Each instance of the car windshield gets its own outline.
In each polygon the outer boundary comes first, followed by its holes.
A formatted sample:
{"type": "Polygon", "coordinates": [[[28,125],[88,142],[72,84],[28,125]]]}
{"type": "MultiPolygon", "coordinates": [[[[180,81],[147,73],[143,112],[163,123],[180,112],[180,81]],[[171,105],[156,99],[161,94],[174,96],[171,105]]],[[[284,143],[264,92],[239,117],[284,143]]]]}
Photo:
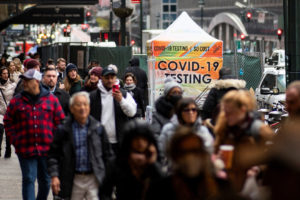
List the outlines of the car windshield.
{"type": "Polygon", "coordinates": [[[278,87],[279,93],[285,93],[286,89],[286,84],[285,75],[283,74],[277,74],[279,75],[271,74],[267,74],[264,79],[261,86],[263,88],[269,88],[271,90],[278,87]]]}
{"type": "Polygon", "coordinates": [[[285,75],[281,74],[282,75],[278,75],[277,78],[277,88],[279,89],[279,93],[285,93],[286,89],[286,82],[285,75]]]}

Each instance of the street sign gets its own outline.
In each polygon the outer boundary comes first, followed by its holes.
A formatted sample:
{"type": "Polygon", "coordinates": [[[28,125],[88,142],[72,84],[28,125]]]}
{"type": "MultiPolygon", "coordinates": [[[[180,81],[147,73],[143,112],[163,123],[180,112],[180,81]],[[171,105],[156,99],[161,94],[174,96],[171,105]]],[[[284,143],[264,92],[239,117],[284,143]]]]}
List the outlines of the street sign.
{"type": "Polygon", "coordinates": [[[265,13],[263,12],[259,12],[258,15],[258,23],[265,23],[265,13]]]}

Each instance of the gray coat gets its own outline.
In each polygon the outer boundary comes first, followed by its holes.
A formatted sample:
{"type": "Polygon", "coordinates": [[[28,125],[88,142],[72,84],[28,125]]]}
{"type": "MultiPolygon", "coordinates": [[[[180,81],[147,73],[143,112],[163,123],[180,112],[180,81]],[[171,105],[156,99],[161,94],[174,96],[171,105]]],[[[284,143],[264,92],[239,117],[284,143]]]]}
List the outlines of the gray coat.
{"type": "MultiPolygon", "coordinates": [[[[159,137],[159,146],[162,152],[165,152],[167,144],[168,144],[176,129],[179,125],[179,123],[176,115],[174,115],[169,123],[165,124],[163,128],[160,136],[159,137]]],[[[204,125],[203,127],[202,123],[200,116],[195,123],[193,127],[193,128],[197,135],[198,135],[201,137],[208,152],[212,153],[213,150],[214,140],[212,136],[209,132],[207,128],[204,125]]]]}

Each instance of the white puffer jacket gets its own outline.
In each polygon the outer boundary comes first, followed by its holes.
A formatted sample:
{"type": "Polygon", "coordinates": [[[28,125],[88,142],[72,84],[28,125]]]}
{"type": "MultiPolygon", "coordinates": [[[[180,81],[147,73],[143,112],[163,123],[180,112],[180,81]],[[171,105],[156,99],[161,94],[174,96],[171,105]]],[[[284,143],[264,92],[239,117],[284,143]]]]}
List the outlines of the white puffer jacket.
{"type": "MultiPolygon", "coordinates": [[[[13,97],[14,91],[17,84],[16,82],[13,82],[9,80],[4,84],[0,84],[0,87],[5,97],[7,103],[8,105],[10,101],[13,97]]],[[[7,107],[5,103],[4,99],[1,92],[0,93],[0,124],[3,124],[3,120],[5,113],[7,109],[7,107]]]]}

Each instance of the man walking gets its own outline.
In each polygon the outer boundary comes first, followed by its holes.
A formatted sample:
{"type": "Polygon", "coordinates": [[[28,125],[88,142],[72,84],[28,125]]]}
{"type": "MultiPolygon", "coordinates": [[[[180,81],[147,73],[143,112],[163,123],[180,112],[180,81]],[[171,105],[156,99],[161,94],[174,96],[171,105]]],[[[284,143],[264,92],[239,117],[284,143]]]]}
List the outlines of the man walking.
{"type": "Polygon", "coordinates": [[[58,82],[59,84],[63,84],[63,80],[65,79],[66,75],[66,70],[65,72],[66,66],[66,60],[63,58],[58,58],[57,61],[58,78],[58,82]]]}
{"type": "Polygon", "coordinates": [[[98,89],[90,93],[92,111],[91,109],[91,115],[102,123],[106,129],[109,141],[110,142],[115,153],[119,152],[118,151],[118,144],[121,140],[121,132],[124,127],[124,125],[129,119],[129,117],[132,117],[136,114],[137,106],[134,100],[131,95],[126,92],[122,89],[118,89],[119,85],[117,81],[116,72],[110,67],[105,67],[102,72],[102,78],[98,84],[98,89]]]}
{"type": "Polygon", "coordinates": [[[58,76],[57,75],[57,70],[56,72],[55,68],[46,68],[43,75],[43,79],[42,82],[48,87],[49,87],[51,93],[55,95],[58,99],[62,107],[65,114],[66,116],[69,112],[69,107],[68,105],[70,97],[68,93],[65,91],[57,87],[57,80],[58,76]]]}
{"type": "Polygon", "coordinates": [[[30,69],[22,75],[24,90],[13,98],[8,106],[7,111],[4,117],[4,125],[7,135],[10,139],[11,144],[14,145],[16,153],[18,157],[22,174],[22,195],[24,200],[32,200],[36,199],[41,200],[46,200],[50,189],[50,178],[47,172],[47,167],[46,160],[49,148],[53,138],[53,132],[64,118],[64,114],[57,98],[52,94],[43,86],[40,83],[42,76],[40,72],[34,69],[30,69]],[[37,198],[35,198],[35,183],[36,177],[38,180],[38,191],[37,198]]]}
{"type": "Polygon", "coordinates": [[[66,122],[59,127],[55,136],[49,152],[48,165],[48,170],[51,177],[51,184],[54,194],[64,199],[80,200],[84,199],[89,200],[94,200],[98,199],[98,187],[103,181],[105,170],[105,164],[112,155],[111,150],[104,127],[99,122],[89,115],[90,111],[90,103],[89,94],[86,92],[78,92],[73,95],[70,100],[70,109],[72,116],[67,118],[66,122]]]}

